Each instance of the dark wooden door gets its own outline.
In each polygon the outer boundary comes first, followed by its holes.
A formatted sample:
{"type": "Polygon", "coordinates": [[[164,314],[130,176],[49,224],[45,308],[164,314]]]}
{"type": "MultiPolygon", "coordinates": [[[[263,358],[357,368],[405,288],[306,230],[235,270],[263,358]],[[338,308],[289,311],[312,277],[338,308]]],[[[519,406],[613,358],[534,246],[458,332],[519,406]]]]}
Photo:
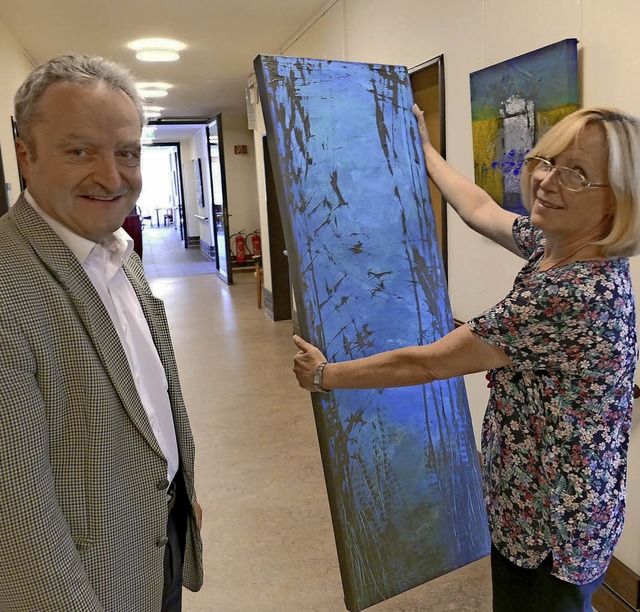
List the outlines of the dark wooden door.
{"type": "Polygon", "coordinates": [[[291,289],[290,288],[289,267],[281,218],[273,172],[268,150],[266,136],[263,140],[264,159],[266,186],[268,223],[269,231],[268,230],[273,303],[272,307],[274,321],[292,319],[291,289]]]}

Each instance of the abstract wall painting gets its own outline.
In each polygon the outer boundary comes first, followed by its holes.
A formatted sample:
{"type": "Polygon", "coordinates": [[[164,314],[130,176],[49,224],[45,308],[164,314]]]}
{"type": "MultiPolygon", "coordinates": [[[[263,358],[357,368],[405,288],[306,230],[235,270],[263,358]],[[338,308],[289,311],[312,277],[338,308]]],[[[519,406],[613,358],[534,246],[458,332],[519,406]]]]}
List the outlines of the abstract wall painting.
{"type": "Polygon", "coordinates": [[[544,133],[564,117],[579,108],[577,39],[567,39],[472,73],[470,77],[475,181],[506,209],[521,214],[528,214],[522,203],[520,188],[520,169],[525,156],[544,133]]]}
{"type": "Polygon", "coordinates": [[[204,208],[205,206],[203,185],[202,176],[201,159],[196,157],[193,161],[194,172],[196,188],[196,197],[197,203],[199,208],[204,208]]]}
{"type": "MultiPolygon", "coordinates": [[[[408,345],[428,344],[449,332],[453,326],[420,143],[411,109],[413,99],[407,70],[403,67],[268,56],[258,56],[255,65],[302,335],[321,348],[330,360],[346,360],[408,345]]],[[[480,558],[490,551],[476,450],[462,378],[402,389],[346,390],[312,396],[347,610],[360,610],[480,558]]]]}

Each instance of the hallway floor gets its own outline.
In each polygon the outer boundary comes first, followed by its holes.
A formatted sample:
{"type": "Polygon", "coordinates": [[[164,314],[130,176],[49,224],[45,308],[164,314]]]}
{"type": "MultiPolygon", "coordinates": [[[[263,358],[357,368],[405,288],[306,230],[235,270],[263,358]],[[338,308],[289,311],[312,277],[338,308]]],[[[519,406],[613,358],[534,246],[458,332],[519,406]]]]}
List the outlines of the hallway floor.
{"type": "MultiPolygon", "coordinates": [[[[196,249],[183,249],[174,229],[145,230],[145,263],[154,293],[165,302],[185,397],[196,442],[196,486],[204,512],[205,585],[199,593],[185,592],[184,612],[340,612],[345,610],[326,492],[309,394],[299,388],[291,371],[293,353],[291,321],[273,322],[257,306],[255,279],[251,273],[235,274],[236,285],[225,286],[214,274],[202,273],[204,259],[196,249]]],[[[374,612],[446,611],[487,612],[492,608],[488,558],[482,560],[368,609],[374,612]]],[[[206,262],[213,273],[215,265],[206,262]]]]}
{"type": "Polygon", "coordinates": [[[147,279],[190,276],[201,274],[216,274],[215,262],[208,261],[202,254],[199,248],[193,248],[185,249],[180,240],[179,231],[172,226],[145,226],[142,233],[143,241],[143,258],[147,279]]]}

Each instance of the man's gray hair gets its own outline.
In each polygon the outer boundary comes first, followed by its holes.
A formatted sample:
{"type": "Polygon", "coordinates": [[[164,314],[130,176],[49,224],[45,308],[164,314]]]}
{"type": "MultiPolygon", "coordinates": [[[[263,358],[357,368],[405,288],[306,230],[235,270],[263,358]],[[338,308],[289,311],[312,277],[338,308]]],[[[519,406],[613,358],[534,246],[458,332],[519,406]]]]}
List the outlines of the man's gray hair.
{"type": "Polygon", "coordinates": [[[48,87],[59,82],[70,82],[84,84],[103,82],[115,90],[121,90],[133,101],[140,118],[141,126],[147,124],[143,107],[144,100],[137,91],[134,78],[126,68],[105,58],[80,54],[69,53],[58,56],[36,67],[27,78],[17,91],[14,100],[16,126],[19,135],[28,143],[30,139],[29,130],[37,104],[48,87]]]}

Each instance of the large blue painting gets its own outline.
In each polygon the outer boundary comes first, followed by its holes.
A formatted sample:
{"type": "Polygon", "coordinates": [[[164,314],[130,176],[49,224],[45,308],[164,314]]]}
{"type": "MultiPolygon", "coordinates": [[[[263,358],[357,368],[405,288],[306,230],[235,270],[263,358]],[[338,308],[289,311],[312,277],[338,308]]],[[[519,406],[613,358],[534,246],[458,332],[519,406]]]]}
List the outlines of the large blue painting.
{"type": "MultiPolygon", "coordinates": [[[[453,327],[420,143],[411,109],[413,101],[407,70],[402,67],[259,55],[255,64],[302,336],[319,346],[331,360],[347,360],[407,345],[428,344],[450,331],[453,327]]],[[[489,544],[477,457],[463,380],[454,380],[400,389],[352,390],[312,395],[347,609],[358,611],[488,554],[489,544]]]]}

